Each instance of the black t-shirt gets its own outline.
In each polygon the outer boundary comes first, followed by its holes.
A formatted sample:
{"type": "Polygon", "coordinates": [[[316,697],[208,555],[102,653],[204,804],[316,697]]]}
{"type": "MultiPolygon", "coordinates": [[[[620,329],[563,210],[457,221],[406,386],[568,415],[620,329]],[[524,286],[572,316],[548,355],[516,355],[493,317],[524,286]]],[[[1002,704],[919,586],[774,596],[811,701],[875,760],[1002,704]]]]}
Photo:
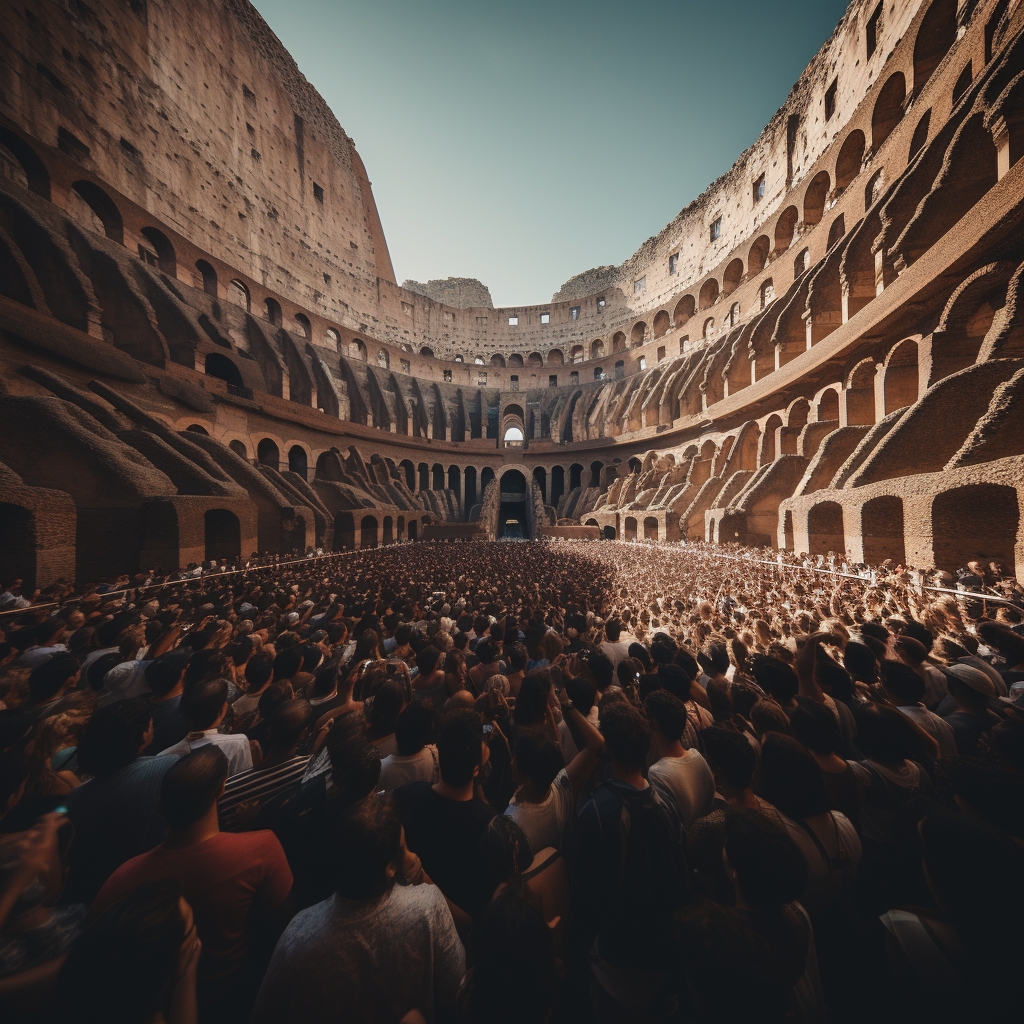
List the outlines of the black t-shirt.
{"type": "Polygon", "coordinates": [[[480,842],[488,824],[497,814],[489,805],[477,799],[469,801],[453,801],[438,795],[429,782],[415,782],[399,787],[394,794],[394,805],[405,829],[407,846],[420,857],[425,871],[438,886],[446,897],[475,918],[484,910],[491,896],[480,853],[480,842]]]}

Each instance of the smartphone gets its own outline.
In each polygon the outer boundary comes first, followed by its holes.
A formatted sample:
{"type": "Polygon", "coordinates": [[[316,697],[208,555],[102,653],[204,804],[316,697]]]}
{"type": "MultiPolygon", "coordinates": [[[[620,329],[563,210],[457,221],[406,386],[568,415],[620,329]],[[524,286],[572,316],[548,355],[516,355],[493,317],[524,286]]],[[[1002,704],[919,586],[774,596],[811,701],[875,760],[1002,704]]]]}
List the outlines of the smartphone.
{"type": "Polygon", "coordinates": [[[493,725],[490,723],[488,723],[483,726],[483,733],[485,741],[489,741],[493,733],[493,725]]]}
{"type": "Polygon", "coordinates": [[[53,813],[61,815],[68,815],[68,805],[60,805],[54,808],[53,813]]]}

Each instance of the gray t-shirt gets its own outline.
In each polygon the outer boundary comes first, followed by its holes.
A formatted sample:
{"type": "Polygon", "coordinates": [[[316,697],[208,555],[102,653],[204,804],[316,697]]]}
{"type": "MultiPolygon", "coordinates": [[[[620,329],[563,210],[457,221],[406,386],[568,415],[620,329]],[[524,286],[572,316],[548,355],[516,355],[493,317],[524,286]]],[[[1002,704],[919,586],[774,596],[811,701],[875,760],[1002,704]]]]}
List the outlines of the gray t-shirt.
{"type": "Polygon", "coordinates": [[[564,768],[556,777],[546,798],[540,803],[519,803],[514,796],[505,813],[523,828],[529,839],[534,855],[549,847],[564,850],[567,827],[574,814],[575,806],[571,783],[564,768]]]}
{"type": "Polygon", "coordinates": [[[279,939],[256,1002],[251,1024],[299,1024],[362,1021],[397,1021],[414,1007],[431,1023],[435,1017],[435,1006],[452,1008],[465,970],[465,953],[444,897],[435,885],[394,886],[387,895],[374,902],[355,902],[336,895],[296,915],[279,939]]]}
{"type": "Polygon", "coordinates": [[[664,757],[649,768],[649,781],[667,803],[675,809],[684,828],[688,830],[693,821],[710,812],[715,792],[715,781],[709,766],[698,750],[690,750],[682,757],[664,757]]]}

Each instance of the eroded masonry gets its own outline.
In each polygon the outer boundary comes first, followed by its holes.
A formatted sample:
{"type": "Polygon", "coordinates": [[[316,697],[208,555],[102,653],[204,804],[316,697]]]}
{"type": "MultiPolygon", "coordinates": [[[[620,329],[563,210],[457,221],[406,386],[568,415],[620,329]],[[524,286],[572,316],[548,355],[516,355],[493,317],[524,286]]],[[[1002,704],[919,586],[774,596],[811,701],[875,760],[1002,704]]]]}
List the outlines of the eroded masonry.
{"type": "Polygon", "coordinates": [[[856,0],[758,140],[727,173],[622,265],[581,272],[540,307],[493,308],[487,287],[472,279],[397,283],[366,171],[350,139],[259,15],[243,0],[93,0],[49,5],[3,3],[0,77],[0,577],[44,583],[318,546],[335,551],[427,536],[553,535],[707,539],[952,569],[974,557],[1024,565],[1024,6],[1022,0],[856,0]]]}

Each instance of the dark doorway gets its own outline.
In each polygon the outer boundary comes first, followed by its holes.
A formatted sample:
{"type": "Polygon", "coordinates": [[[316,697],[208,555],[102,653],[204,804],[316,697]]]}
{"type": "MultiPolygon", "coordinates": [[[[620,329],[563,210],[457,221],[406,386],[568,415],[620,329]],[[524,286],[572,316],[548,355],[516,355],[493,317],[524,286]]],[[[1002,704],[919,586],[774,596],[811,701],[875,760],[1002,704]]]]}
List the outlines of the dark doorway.
{"type": "Polygon", "coordinates": [[[529,531],[527,521],[527,494],[526,479],[519,470],[509,470],[501,477],[498,534],[499,538],[519,539],[529,537],[529,531]]]}
{"type": "Polygon", "coordinates": [[[352,512],[341,512],[336,514],[334,521],[334,533],[333,546],[335,551],[350,550],[354,549],[354,518],[352,512]]]}
{"type": "Polygon", "coordinates": [[[241,549],[240,524],[238,517],[232,512],[221,509],[213,509],[205,512],[204,520],[205,544],[205,557],[206,561],[226,559],[231,560],[240,556],[241,549]]]}
{"type": "Polygon", "coordinates": [[[360,535],[361,548],[375,548],[378,544],[378,526],[376,518],[371,516],[367,516],[362,519],[360,535]]]}

